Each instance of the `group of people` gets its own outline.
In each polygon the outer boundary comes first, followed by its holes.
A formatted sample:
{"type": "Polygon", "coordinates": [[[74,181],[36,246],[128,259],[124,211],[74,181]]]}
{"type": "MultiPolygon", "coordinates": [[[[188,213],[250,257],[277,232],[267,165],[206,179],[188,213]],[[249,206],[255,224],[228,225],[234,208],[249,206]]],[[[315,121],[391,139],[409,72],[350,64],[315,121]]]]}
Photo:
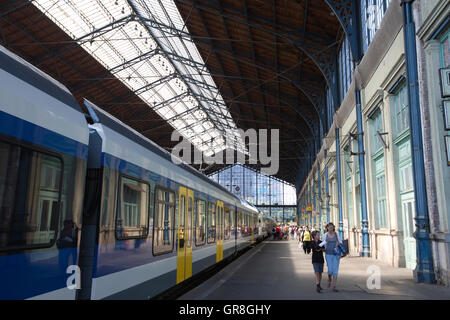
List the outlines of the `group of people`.
{"type": "Polygon", "coordinates": [[[333,292],[339,292],[336,287],[340,261],[340,258],[346,254],[346,249],[342,241],[337,234],[334,224],[330,222],[326,226],[321,240],[319,229],[318,231],[314,225],[310,231],[309,226],[282,226],[278,225],[272,229],[272,235],[274,239],[287,239],[289,236],[291,240],[298,240],[305,254],[312,254],[312,262],[315,275],[316,290],[319,294],[323,290],[321,284],[325,261],[327,265],[328,280],[327,287],[332,288],[333,292]]]}
{"type": "Polygon", "coordinates": [[[297,227],[286,225],[276,225],[278,226],[274,226],[272,230],[272,238],[281,240],[284,239],[289,239],[289,237],[292,239],[294,239],[294,231],[297,227]]]}
{"type": "Polygon", "coordinates": [[[333,292],[338,292],[336,286],[340,260],[341,256],[345,255],[346,253],[343,243],[336,232],[334,224],[330,222],[326,225],[326,229],[321,240],[320,237],[320,232],[313,227],[311,231],[310,231],[308,226],[303,226],[299,228],[299,240],[306,255],[312,253],[312,262],[315,275],[316,286],[316,290],[319,294],[323,289],[321,283],[325,260],[327,264],[328,281],[327,288],[332,287],[333,292]]]}

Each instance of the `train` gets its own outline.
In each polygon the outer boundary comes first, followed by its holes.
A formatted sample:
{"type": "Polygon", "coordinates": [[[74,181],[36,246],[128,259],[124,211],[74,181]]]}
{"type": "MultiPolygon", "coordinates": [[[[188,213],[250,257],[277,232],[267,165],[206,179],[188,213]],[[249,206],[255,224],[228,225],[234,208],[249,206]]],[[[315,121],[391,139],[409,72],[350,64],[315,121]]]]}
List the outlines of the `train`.
{"type": "Polygon", "coordinates": [[[269,235],[275,223],[271,218],[262,214],[258,209],[185,163],[174,164],[168,152],[88,100],[84,100],[85,110],[65,86],[0,45],[0,281],[1,285],[0,296],[1,300],[148,299],[176,286],[269,235]]]}

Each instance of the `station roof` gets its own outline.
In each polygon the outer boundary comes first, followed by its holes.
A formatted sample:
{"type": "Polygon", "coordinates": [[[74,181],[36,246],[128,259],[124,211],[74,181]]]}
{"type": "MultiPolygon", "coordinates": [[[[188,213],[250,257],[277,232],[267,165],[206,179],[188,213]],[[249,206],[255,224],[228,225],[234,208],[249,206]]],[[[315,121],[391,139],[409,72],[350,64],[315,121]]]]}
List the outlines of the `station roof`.
{"type": "MultiPolygon", "coordinates": [[[[81,103],[85,97],[169,151],[177,142],[171,141],[171,134],[174,128],[193,143],[196,148],[208,155],[226,148],[233,148],[245,153],[248,147],[236,129],[280,129],[280,169],[276,177],[294,183],[318,135],[320,116],[325,100],[324,92],[331,80],[330,75],[336,50],[344,34],[329,0],[285,0],[281,1],[245,0],[75,0],[46,0],[26,1],[8,0],[0,2],[0,23],[2,44],[67,86],[81,103]],[[235,137],[235,143],[227,144],[227,136],[235,137]]],[[[219,169],[222,165],[211,165],[206,169],[207,174],[219,169]]]]}

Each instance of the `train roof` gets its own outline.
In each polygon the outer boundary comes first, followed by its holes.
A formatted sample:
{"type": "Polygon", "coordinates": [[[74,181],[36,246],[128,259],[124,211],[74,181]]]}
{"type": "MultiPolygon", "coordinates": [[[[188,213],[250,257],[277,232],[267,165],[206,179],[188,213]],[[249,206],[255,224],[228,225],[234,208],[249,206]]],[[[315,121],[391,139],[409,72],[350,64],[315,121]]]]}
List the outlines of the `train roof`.
{"type": "Polygon", "coordinates": [[[255,206],[249,203],[249,202],[242,198],[236,196],[240,201],[243,207],[251,210],[259,211],[255,206]]]}
{"type": "Polygon", "coordinates": [[[27,83],[35,87],[62,102],[68,106],[82,113],[81,107],[67,88],[62,84],[47,74],[15,54],[0,45],[0,68],[27,83]]]}
{"type": "MultiPolygon", "coordinates": [[[[156,154],[166,160],[172,162],[171,154],[146,137],[97,106],[91,102],[85,99],[85,104],[93,121],[93,122],[102,124],[109,128],[133,141],[148,150],[156,154]]],[[[180,159],[181,163],[177,165],[201,179],[205,182],[216,187],[231,197],[237,200],[238,204],[249,210],[257,211],[257,209],[244,200],[235,195],[222,186],[180,159]]]]}
{"type": "Polygon", "coordinates": [[[0,88],[0,106],[2,121],[6,121],[2,127],[2,133],[23,140],[54,150],[75,156],[83,159],[87,159],[87,146],[89,139],[89,132],[85,116],[80,105],[66,87],[15,54],[0,46],[0,80],[2,84],[0,88]]]}

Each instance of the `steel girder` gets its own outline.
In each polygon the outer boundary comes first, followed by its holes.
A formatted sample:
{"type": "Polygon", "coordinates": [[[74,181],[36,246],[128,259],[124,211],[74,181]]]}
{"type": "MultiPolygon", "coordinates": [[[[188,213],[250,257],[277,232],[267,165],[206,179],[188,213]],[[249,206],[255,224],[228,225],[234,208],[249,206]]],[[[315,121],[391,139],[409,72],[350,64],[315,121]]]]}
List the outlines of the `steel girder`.
{"type": "MultiPolygon", "coordinates": [[[[203,17],[200,11],[199,10],[199,15],[201,19],[204,29],[208,36],[209,36],[208,28],[204,22],[203,17]]],[[[221,15],[223,24],[224,24],[225,29],[227,37],[230,38],[229,33],[227,25],[226,25],[224,20],[223,15],[221,15]]],[[[239,65],[236,63],[236,59],[234,59],[235,64],[239,74],[239,78],[243,78],[242,75],[239,65]]],[[[230,48],[234,58],[236,56],[236,52],[233,47],[230,48]]],[[[214,50],[211,48],[215,47],[215,43],[214,45],[211,40],[208,40],[209,43],[211,47],[210,50],[214,50]]],[[[296,108],[293,108],[304,120],[309,125],[306,119],[304,119],[302,115],[298,112],[296,108]]],[[[306,139],[303,133],[297,129],[297,130],[302,137],[306,140],[306,139]]],[[[225,73],[220,59],[218,59],[218,60],[222,67],[222,73],[226,74],[225,73]]],[[[247,92],[245,93],[247,101],[249,101],[249,100],[247,92]]],[[[256,117],[255,116],[253,112],[253,109],[251,109],[253,117],[254,118],[256,117]]],[[[217,53],[215,50],[214,53],[215,53],[217,58],[217,53]]],[[[222,12],[222,8],[220,8],[221,14],[222,12]]],[[[258,80],[258,84],[260,84],[259,82],[258,80]]],[[[280,116],[280,120],[282,120],[281,118],[280,116]]],[[[240,108],[239,111],[240,113],[240,108]]]]}
{"type": "MultiPolygon", "coordinates": [[[[283,70],[281,67],[278,76],[290,82],[301,91],[302,91],[311,102],[318,116],[319,112],[319,107],[320,101],[317,100],[320,95],[316,88],[321,88],[323,84],[309,86],[308,84],[317,79],[306,78],[306,79],[297,80],[299,76],[297,73],[295,77],[290,77],[285,74],[289,68],[283,70]]],[[[232,52],[234,60],[249,64],[263,70],[274,73],[274,70],[255,63],[251,61],[246,61],[245,59],[253,60],[253,57],[242,52],[237,53],[234,49],[224,45],[214,44],[209,40],[199,39],[199,40],[207,43],[208,48],[216,53],[222,53],[228,55],[232,52]]],[[[191,41],[189,32],[179,30],[155,20],[144,17],[137,17],[148,24],[152,28],[156,28],[161,29],[170,34],[191,41]]],[[[188,59],[184,57],[180,57],[183,61],[185,63],[192,67],[197,68],[200,66],[204,67],[204,65],[195,61],[188,59]]],[[[164,52],[171,58],[178,56],[171,52],[164,52]]],[[[202,46],[199,42],[197,45],[202,46]]]]}
{"type": "Polygon", "coordinates": [[[177,77],[179,76],[176,73],[172,73],[159,79],[142,86],[141,87],[122,96],[115,99],[116,103],[120,104],[121,101],[124,101],[130,97],[134,95],[138,95],[148,90],[155,88],[160,85],[177,77]]]}
{"type": "MultiPolygon", "coordinates": [[[[258,90],[259,93],[266,94],[278,99],[280,103],[281,103],[285,106],[289,107],[292,110],[307,124],[308,128],[311,133],[312,136],[316,135],[315,134],[314,124],[310,122],[310,120],[306,118],[304,114],[301,113],[297,107],[294,107],[299,104],[299,101],[296,101],[295,97],[293,97],[287,94],[283,97],[286,98],[291,98],[291,101],[286,100],[280,97],[278,97],[278,92],[275,90],[270,88],[263,85],[258,88],[262,89],[263,90],[258,90]]],[[[257,88],[252,87],[248,87],[244,85],[241,86],[245,88],[245,89],[252,90],[257,90],[257,88]]],[[[245,83],[248,81],[242,81],[245,83]]],[[[303,137],[303,133],[301,133],[303,137]]]]}
{"type": "MultiPolygon", "coordinates": [[[[260,76],[260,72],[258,68],[256,67],[257,65],[256,60],[255,47],[253,41],[253,35],[252,35],[250,26],[247,24],[250,40],[252,41],[251,46],[251,54],[253,62],[255,66],[256,74],[257,81],[259,86],[261,85],[260,76]]],[[[245,19],[248,24],[248,17],[247,0],[244,0],[245,14],[245,19]]],[[[268,115],[267,106],[264,106],[266,116],[267,126],[269,127],[270,120],[268,115]]],[[[226,25],[224,20],[224,25],[227,31],[227,35],[229,34],[228,30],[228,26],[226,25]]],[[[262,95],[263,100],[264,104],[266,104],[265,95],[262,95]]],[[[235,51],[233,47],[233,58],[235,55],[235,51]]],[[[222,5],[221,3],[221,7],[222,9],[222,5]]],[[[278,66],[277,61],[276,64],[278,66]]]]}
{"type": "MultiPolygon", "coordinates": [[[[147,30],[153,37],[155,41],[158,45],[160,50],[170,57],[170,52],[163,49],[164,47],[161,42],[161,40],[157,37],[152,29],[152,27],[147,24],[149,20],[153,19],[148,19],[137,14],[138,11],[134,2],[129,0],[127,1],[131,8],[133,12],[132,16],[137,17],[147,30]]],[[[189,60],[193,68],[197,70],[200,75],[202,70],[206,66],[203,64],[198,65],[198,62],[194,67],[192,63],[196,61],[188,59],[184,60],[189,60]]],[[[217,122],[212,119],[210,115],[209,110],[205,112],[206,116],[211,122],[217,126],[217,122]]],[[[172,64],[178,75],[182,76],[183,74],[179,69],[178,65],[172,64]]],[[[189,92],[195,97],[194,91],[192,87],[193,83],[186,83],[190,88],[189,92]]],[[[185,48],[188,53],[190,51],[185,48]]],[[[202,101],[199,101],[200,106],[202,101]]],[[[190,41],[189,36],[187,39],[190,41]]],[[[222,129],[223,131],[223,127],[221,124],[222,129]]],[[[147,13],[151,14],[150,12],[147,13]]]]}
{"type": "MultiPolygon", "coordinates": [[[[216,46],[215,45],[210,39],[207,40],[207,41],[210,47],[209,50],[215,54],[217,59],[219,62],[221,67],[221,71],[224,73],[225,71],[223,67],[222,61],[219,58],[216,51],[212,49],[216,46]]],[[[208,37],[209,39],[210,38],[210,34],[207,26],[204,20],[204,18],[201,12],[199,10],[198,13],[204,29],[208,37]]],[[[236,63],[235,59],[234,61],[235,65],[238,71],[238,75],[241,79],[242,77],[242,72],[240,66],[236,63]]],[[[229,37],[229,32],[224,20],[222,16],[222,21],[225,27],[226,35],[228,39],[229,37]]],[[[245,94],[247,101],[251,101],[250,100],[246,91],[245,94]]],[[[255,116],[253,110],[253,109],[251,109],[252,115],[255,120],[255,116]]],[[[235,53],[234,49],[230,50],[232,51],[233,55],[235,55],[235,53]]],[[[239,107],[239,113],[241,116],[241,112],[239,107]]],[[[230,88],[232,88],[231,85],[230,88]]]]}
{"type": "Polygon", "coordinates": [[[73,43],[63,44],[59,48],[55,49],[52,56],[48,56],[48,54],[44,53],[31,60],[30,62],[37,67],[51,59],[55,57],[59,57],[63,54],[69,51],[78,47],[82,44],[84,44],[94,40],[96,38],[116,28],[127,24],[132,21],[136,21],[136,16],[132,15],[128,15],[118,20],[113,21],[99,28],[95,29],[88,33],[78,38],[73,40],[73,43]],[[46,59],[44,58],[49,57],[46,59]]]}
{"type": "MultiPolygon", "coordinates": [[[[1,17],[3,20],[19,29],[23,34],[30,38],[41,46],[44,50],[46,55],[50,56],[51,59],[61,59],[61,55],[56,53],[56,50],[51,50],[47,47],[37,38],[33,34],[32,35],[28,29],[17,21],[12,22],[9,18],[4,16],[5,17],[1,17]]],[[[81,71],[75,66],[68,64],[68,65],[72,71],[76,73],[86,77],[85,73],[81,71]]],[[[101,85],[100,84],[99,89],[106,95],[112,98],[112,95],[110,91],[105,88],[101,85]]],[[[93,102],[100,105],[98,102],[94,101],[93,102]]],[[[15,50],[19,51],[21,51],[16,48],[15,50]]]]}
{"type": "Polygon", "coordinates": [[[360,29],[360,16],[359,18],[360,5],[358,1],[354,0],[324,0],[329,6],[337,17],[343,29],[349,40],[354,61],[358,63],[361,58],[362,52],[361,48],[360,29]]]}
{"type": "MultiPolygon", "coordinates": [[[[154,49],[143,53],[140,55],[134,58],[124,62],[110,69],[107,69],[98,74],[93,78],[101,80],[101,78],[109,73],[113,74],[117,73],[146,59],[150,58],[159,53],[158,49],[154,49]]],[[[79,84],[81,85],[72,86],[72,92],[77,92],[82,89],[91,84],[92,83],[88,81],[84,83],[79,84]]]]}
{"type": "MultiPolygon", "coordinates": [[[[209,39],[207,41],[209,45],[209,49],[211,54],[213,51],[220,65],[220,70],[217,72],[225,73],[225,68],[224,70],[222,62],[219,58],[216,51],[211,49],[214,47],[214,43],[209,39]]],[[[203,16],[199,10],[198,14],[199,12],[200,19],[204,29],[208,37],[209,38],[211,37],[210,36],[208,28],[205,23],[204,20],[203,16]]],[[[235,60],[234,62],[236,67],[238,71],[238,75],[241,79],[242,77],[242,73],[240,68],[238,64],[237,65],[235,60]]],[[[247,102],[251,101],[250,100],[246,91],[245,94],[247,102]]],[[[229,36],[229,32],[225,25],[225,29],[227,36],[228,38],[229,36]]],[[[251,109],[253,119],[255,119],[255,115],[254,114],[253,109],[251,109]]],[[[238,108],[239,112],[240,117],[241,116],[241,112],[240,108],[238,108]]],[[[231,90],[232,90],[232,86],[229,85],[229,82],[228,84],[231,90]]],[[[233,49],[233,54],[235,54],[234,50],[233,49]]],[[[233,93],[233,97],[235,96],[233,93]]],[[[231,114],[231,109],[230,112],[231,114]]]]}
{"type": "MultiPolygon", "coordinates": [[[[246,24],[255,29],[271,34],[287,41],[294,45],[297,48],[305,53],[315,64],[321,72],[329,86],[334,82],[332,80],[335,67],[332,53],[330,49],[334,46],[334,42],[330,39],[319,41],[317,36],[305,31],[305,35],[311,40],[307,44],[303,44],[296,40],[285,34],[275,32],[262,26],[261,23],[249,23],[233,15],[222,13],[222,17],[241,24],[246,24]]],[[[213,8],[205,6],[191,0],[175,0],[178,2],[193,6],[199,9],[213,14],[217,14],[219,10],[217,7],[220,6],[220,2],[213,0],[202,0],[210,5],[216,6],[213,8]]],[[[238,12],[244,15],[246,12],[241,12],[242,10],[229,6],[226,8],[238,12]]],[[[269,18],[270,24],[274,24],[269,18]]],[[[296,34],[300,31],[297,29],[296,34]]]]}

